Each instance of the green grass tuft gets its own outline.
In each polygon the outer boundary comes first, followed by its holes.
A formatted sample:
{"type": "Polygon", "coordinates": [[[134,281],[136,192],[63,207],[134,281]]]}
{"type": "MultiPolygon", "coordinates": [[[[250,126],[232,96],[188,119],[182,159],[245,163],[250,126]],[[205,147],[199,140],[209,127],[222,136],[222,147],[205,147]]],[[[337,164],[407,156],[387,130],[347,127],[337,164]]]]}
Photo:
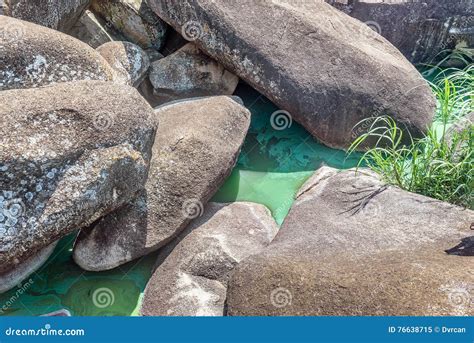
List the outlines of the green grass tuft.
{"type": "Polygon", "coordinates": [[[405,190],[421,194],[458,205],[474,209],[474,161],[473,150],[474,124],[467,119],[473,111],[474,85],[474,66],[470,65],[464,69],[449,69],[439,72],[430,84],[437,98],[438,106],[435,121],[423,138],[413,139],[407,132],[402,130],[392,118],[388,116],[369,118],[357,124],[369,127],[367,132],[358,137],[352,144],[349,150],[349,154],[354,152],[369,138],[376,139],[375,147],[368,149],[360,159],[358,167],[364,165],[370,168],[380,175],[385,182],[395,185],[405,190]]]}

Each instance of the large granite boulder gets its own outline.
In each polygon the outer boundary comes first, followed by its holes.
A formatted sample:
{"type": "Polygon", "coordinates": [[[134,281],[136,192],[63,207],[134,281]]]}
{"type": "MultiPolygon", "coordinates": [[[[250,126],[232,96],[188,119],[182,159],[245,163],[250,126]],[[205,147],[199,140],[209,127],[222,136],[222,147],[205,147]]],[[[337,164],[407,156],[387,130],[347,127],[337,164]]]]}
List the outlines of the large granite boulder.
{"type": "Polygon", "coordinates": [[[425,63],[430,64],[443,57],[442,52],[453,49],[458,45],[474,49],[474,33],[473,29],[474,11],[474,2],[467,0],[452,0],[448,1],[430,0],[417,1],[407,0],[384,1],[380,0],[359,0],[355,1],[339,0],[325,0],[329,3],[353,17],[359,19],[388,40],[395,46],[413,63],[425,63]]]}
{"type": "Polygon", "coordinates": [[[90,224],[101,217],[131,201],[143,187],[146,179],[156,127],[152,109],[134,88],[109,82],[89,81],[81,81],[28,89],[1,91],[0,103],[9,105],[0,107],[0,218],[0,275],[10,271],[68,233],[90,224]]]}
{"type": "Polygon", "coordinates": [[[2,14],[34,23],[64,32],[68,31],[75,23],[79,18],[87,6],[90,4],[91,0],[7,0],[2,2],[4,5],[2,14]]]}
{"type": "Polygon", "coordinates": [[[371,172],[338,171],[324,166],[301,189],[289,214],[273,242],[260,253],[245,260],[237,267],[229,284],[227,302],[229,315],[362,315],[403,316],[473,315],[472,298],[474,275],[472,270],[474,251],[471,226],[474,221],[474,212],[423,196],[407,192],[395,187],[385,185],[371,172]]]}
{"type": "Polygon", "coordinates": [[[189,43],[173,54],[152,63],[149,78],[153,87],[153,93],[157,102],[161,104],[174,100],[183,99],[194,97],[218,95],[229,95],[233,94],[239,81],[238,77],[228,71],[220,64],[200,51],[198,47],[193,43],[189,43]]]}
{"type": "Polygon", "coordinates": [[[57,31],[24,21],[0,15],[0,90],[37,87],[54,83],[83,80],[97,80],[108,81],[114,79],[114,72],[102,56],[86,44],[72,37],[57,31]]]}
{"type": "Polygon", "coordinates": [[[278,231],[278,227],[267,208],[259,204],[234,202],[229,204],[210,203],[202,216],[193,221],[177,239],[175,243],[168,246],[158,255],[158,267],[149,281],[146,288],[141,310],[141,315],[152,316],[222,316],[224,311],[227,283],[231,273],[235,266],[248,256],[255,254],[269,244],[278,231]]]}
{"type": "Polygon", "coordinates": [[[118,82],[136,87],[141,83],[147,74],[150,64],[149,56],[138,46],[129,42],[107,42],[96,49],[99,52],[115,71],[116,75],[115,81],[118,82]]]}
{"type": "Polygon", "coordinates": [[[165,105],[154,111],[160,123],[153,148],[153,153],[146,189],[136,201],[104,218],[88,229],[82,230],[76,241],[73,254],[74,261],[84,269],[95,271],[111,269],[156,250],[166,244],[182,231],[192,219],[202,215],[203,207],[229,176],[235,164],[250,123],[250,112],[229,97],[221,96],[186,101],[165,105]]]}
{"type": "Polygon", "coordinates": [[[368,117],[390,115],[403,127],[418,135],[431,124],[435,108],[434,97],[428,85],[418,72],[395,47],[378,34],[367,34],[367,26],[321,1],[264,0],[260,1],[162,0],[149,0],[149,6],[162,18],[189,40],[193,40],[202,50],[285,110],[324,144],[338,148],[347,148],[353,140],[351,131],[358,122],[368,117]]]}
{"type": "Polygon", "coordinates": [[[94,13],[99,15],[109,23],[121,34],[129,41],[138,45],[144,49],[149,48],[160,49],[163,44],[167,29],[167,25],[148,7],[147,1],[143,0],[92,0],[91,9],[94,13]]]}

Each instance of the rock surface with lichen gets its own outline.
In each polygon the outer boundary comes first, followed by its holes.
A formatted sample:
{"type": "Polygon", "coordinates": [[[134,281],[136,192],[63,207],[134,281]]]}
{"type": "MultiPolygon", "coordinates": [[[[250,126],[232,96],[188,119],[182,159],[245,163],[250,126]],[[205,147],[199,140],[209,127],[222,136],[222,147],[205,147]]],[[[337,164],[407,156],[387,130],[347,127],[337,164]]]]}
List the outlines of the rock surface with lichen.
{"type": "Polygon", "coordinates": [[[186,227],[189,222],[201,214],[204,206],[229,176],[235,164],[250,124],[250,112],[228,96],[219,96],[184,101],[165,105],[155,110],[155,114],[160,123],[153,148],[149,175],[144,192],[133,202],[105,217],[87,229],[82,230],[74,246],[73,257],[76,263],[85,270],[98,271],[111,269],[156,250],[167,244],[186,227]]]}
{"type": "Polygon", "coordinates": [[[38,87],[54,83],[84,80],[96,80],[109,81],[114,79],[114,72],[102,56],[88,45],[72,37],[57,31],[38,25],[6,16],[0,16],[0,90],[38,87]]]}
{"type": "Polygon", "coordinates": [[[0,103],[9,105],[0,107],[0,205],[2,214],[0,218],[0,274],[14,268],[60,238],[83,226],[89,225],[104,215],[132,200],[145,183],[156,129],[156,122],[151,108],[134,88],[109,82],[81,81],[28,89],[0,91],[0,103]]]}
{"type": "Polygon", "coordinates": [[[5,5],[3,14],[30,22],[64,32],[68,31],[75,23],[79,18],[87,6],[90,4],[91,0],[4,0],[5,5]]]}

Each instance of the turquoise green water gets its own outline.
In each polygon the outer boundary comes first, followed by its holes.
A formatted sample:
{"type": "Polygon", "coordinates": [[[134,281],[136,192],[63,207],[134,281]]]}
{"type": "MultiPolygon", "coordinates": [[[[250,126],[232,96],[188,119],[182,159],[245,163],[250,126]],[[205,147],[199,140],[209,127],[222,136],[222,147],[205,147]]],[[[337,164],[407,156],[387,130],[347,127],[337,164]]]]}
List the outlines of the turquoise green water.
{"type": "Polygon", "coordinates": [[[15,288],[4,294],[0,295],[0,304],[13,304],[4,310],[3,315],[39,315],[65,308],[70,310],[72,314],[80,316],[101,316],[120,315],[127,316],[136,314],[139,298],[145,287],[156,258],[156,252],[138,261],[134,261],[113,270],[105,272],[86,272],[74,263],[71,256],[73,242],[76,235],[71,235],[62,239],[56,248],[54,253],[46,263],[38,272],[31,276],[32,282],[25,292],[18,296],[21,286],[15,288]],[[108,301],[109,305],[104,307],[95,305],[93,299],[94,291],[106,288],[112,290],[113,300],[108,301]]]}
{"type": "Polygon", "coordinates": [[[220,202],[249,201],[264,204],[270,209],[277,223],[281,224],[292,204],[295,193],[308,178],[322,165],[326,165],[341,169],[353,167],[357,164],[357,157],[348,158],[345,152],[329,148],[316,142],[307,131],[295,122],[285,125],[286,129],[278,130],[271,126],[271,115],[279,109],[267,99],[249,87],[240,86],[237,93],[243,100],[246,106],[252,113],[251,126],[236,166],[228,180],[212,200],[220,202]]]}
{"type": "MultiPolygon", "coordinates": [[[[252,123],[237,164],[230,177],[214,197],[214,201],[226,202],[239,201],[249,201],[264,204],[270,209],[276,221],[281,224],[292,204],[294,195],[303,183],[323,164],[338,168],[346,168],[354,166],[357,161],[353,158],[347,160],[344,152],[328,148],[314,141],[307,131],[294,122],[285,130],[275,130],[270,123],[271,114],[278,109],[272,103],[247,86],[240,85],[237,92],[252,113],[252,123]]],[[[141,295],[150,276],[157,253],[153,254],[110,271],[97,273],[83,271],[72,261],[71,254],[74,234],[62,240],[49,260],[38,272],[31,276],[32,283],[24,292],[20,292],[23,288],[19,287],[0,295],[0,311],[3,304],[8,304],[3,311],[3,315],[38,315],[66,308],[74,315],[87,316],[136,315],[141,295]],[[99,292],[104,289],[110,290],[105,305],[93,301],[95,292],[99,292]]]]}

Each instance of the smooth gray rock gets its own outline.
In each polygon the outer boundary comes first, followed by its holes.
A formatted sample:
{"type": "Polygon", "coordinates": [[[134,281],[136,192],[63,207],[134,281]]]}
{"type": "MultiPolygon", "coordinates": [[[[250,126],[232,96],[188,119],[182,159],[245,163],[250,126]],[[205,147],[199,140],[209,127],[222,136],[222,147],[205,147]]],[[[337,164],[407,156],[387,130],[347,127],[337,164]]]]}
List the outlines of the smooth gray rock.
{"type": "Polygon", "coordinates": [[[219,96],[181,102],[165,105],[154,111],[160,123],[153,148],[153,155],[145,191],[136,200],[110,215],[102,219],[93,226],[81,232],[74,246],[73,257],[76,263],[85,270],[98,271],[111,269],[156,250],[165,245],[183,230],[192,219],[202,215],[203,207],[220,187],[230,174],[236,162],[250,123],[250,112],[227,96],[219,96]]]}
{"type": "Polygon", "coordinates": [[[141,83],[147,74],[150,65],[150,61],[147,54],[138,46],[129,42],[110,42],[104,44],[97,48],[97,50],[111,66],[114,70],[116,74],[115,81],[118,82],[136,87],[141,83]]]}
{"type": "Polygon", "coordinates": [[[385,185],[372,173],[364,170],[357,174],[353,170],[345,171],[322,167],[304,184],[274,241],[260,253],[250,257],[237,266],[229,283],[227,302],[229,315],[324,315],[331,316],[364,315],[399,316],[422,316],[474,315],[471,298],[474,275],[472,268],[474,257],[473,233],[470,228],[474,220],[474,212],[440,201],[385,185]]]}
{"type": "Polygon", "coordinates": [[[160,104],[179,99],[185,99],[193,97],[220,95],[231,95],[235,90],[239,81],[238,77],[224,69],[222,65],[217,62],[203,53],[193,43],[189,43],[173,54],[152,63],[149,76],[153,89],[154,98],[160,104]]]}
{"type": "Polygon", "coordinates": [[[231,273],[235,266],[248,256],[255,254],[269,244],[278,231],[278,227],[267,208],[261,205],[247,202],[237,202],[228,204],[209,203],[206,207],[203,216],[194,220],[176,240],[162,251],[158,257],[158,267],[147,284],[140,314],[148,316],[223,316],[227,284],[231,273]]]}
{"type": "Polygon", "coordinates": [[[109,81],[114,79],[114,72],[102,56],[86,44],[72,37],[57,31],[35,24],[5,16],[0,16],[0,27],[3,27],[0,36],[0,90],[38,87],[55,83],[84,80],[94,80],[109,81]]]}
{"type": "Polygon", "coordinates": [[[352,128],[361,120],[375,116],[390,115],[404,128],[417,137],[431,124],[435,110],[435,99],[427,83],[418,72],[393,45],[359,21],[352,18],[322,1],[265,0],[257,1],[169,0],[150,0],[149,5],[158,15],[227,69],[238,76],[291,115],[293,119],[301,124],[315,137],[328,146],[339,148],[347,148],[353,140],[352,128]]]}
{"type": "Polygon", "coordinates": [[[156,127],[152,109],[134,88],[110,82],[81,81],[23,90],[0,91],[0,103],[9,105],[0,107],[0,208],[2,212],[0,219],[0,273],[7,272],[67,234],[91,223],[134,199],[138,191],[143,188],[146,179],[156,127]]]}
{"type": "Polygon", "coordinates": [[[56,30],[67,32],[75,23],[89,4],[90,4],[91,0],[7,0],[3,1],[5,6],[2,14],[27,21],[56,30]]]}

